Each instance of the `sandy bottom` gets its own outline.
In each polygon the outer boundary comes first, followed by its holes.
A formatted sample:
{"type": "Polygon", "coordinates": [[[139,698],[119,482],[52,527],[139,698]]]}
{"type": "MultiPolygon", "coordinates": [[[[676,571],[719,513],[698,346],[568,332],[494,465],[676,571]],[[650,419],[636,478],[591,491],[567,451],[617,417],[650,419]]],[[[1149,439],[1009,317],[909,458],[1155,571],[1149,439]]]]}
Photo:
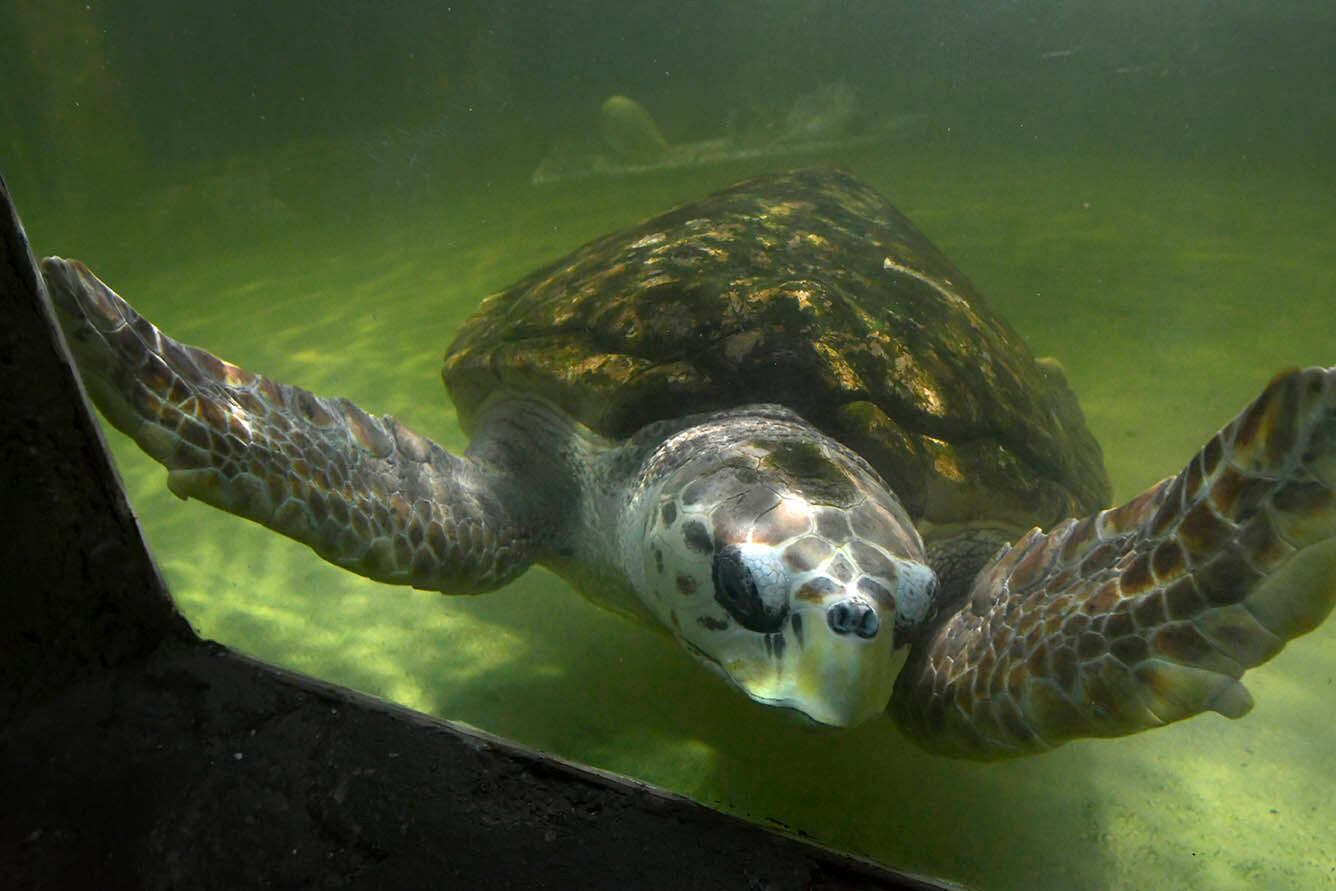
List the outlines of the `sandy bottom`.
{"type": "MultiPolygon", "coordinates": [[[[1211,715],[1135,738],[1073,744],[1052,754],[1005,764],[960,763],[920,754],[885,719],[852,731],[822,730],[751,703],[723,686],[668,640],[594,609],[543,570],[487,597],[452,599],[370,583],[325,565],[307,550],[252,525],[170,497],[160,470],[114,432],[110,439],[148,539],[182,608],[201,633],[256,656],[656,784],[882,861],[986,888],[1306,888],[1336,885],[1336,700],[1336,622],[1320,629],[1247,678],[1258,707],[1238,723],[1211,715]]],[[[967,272],[1040,353],[1061,360],[1104,447],[1119,499],[1172,472],[1282,367],[1336,361],[1330,245],[1336,244],[1336,191],[1313,175],[1256,166],[1080,157],[984,157],[934,145],[840,158],[908,213],[967,272]]],[[[390,414],[452,448],[464,444],[438,381],[439,358],[452,333],[481,296],[588,239],[761,168],[730,167],[662,178],[537,189],[517,184],[435,212],[410,211],[359,224],[317,223],[286,207],[262,236],[232,235],[227,252],[148,250],[132,241],[85,250],[82,256],[164,330],[256,370],[390,414]]],[[[80,255],[81,246],[37,241],[39,250],[80,255]]]]}

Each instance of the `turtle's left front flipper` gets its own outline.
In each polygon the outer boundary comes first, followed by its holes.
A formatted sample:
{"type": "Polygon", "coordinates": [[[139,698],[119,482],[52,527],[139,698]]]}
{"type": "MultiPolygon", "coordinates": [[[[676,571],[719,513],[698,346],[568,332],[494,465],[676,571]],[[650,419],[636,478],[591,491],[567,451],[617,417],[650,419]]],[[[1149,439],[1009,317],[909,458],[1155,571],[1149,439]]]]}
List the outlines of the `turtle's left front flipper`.
{"type": "Polygon", "coordinates": [[[964,605],[915,643],[895,688],[890,710],[904,731],[929,750],[962,757],[995,758],[1042,751],[1077,737],[1124,735],[1169,723],[1208,710],[1239,718],[1253,703],[1239,679],[1244,671],[1273,657],[1287,641],[1318,626],[1336,603],[1336,367],[1285,372],[1195,456],[1183,471],[1122,506],[1041,533],[1036,529],[981,570],[964,605]]]}

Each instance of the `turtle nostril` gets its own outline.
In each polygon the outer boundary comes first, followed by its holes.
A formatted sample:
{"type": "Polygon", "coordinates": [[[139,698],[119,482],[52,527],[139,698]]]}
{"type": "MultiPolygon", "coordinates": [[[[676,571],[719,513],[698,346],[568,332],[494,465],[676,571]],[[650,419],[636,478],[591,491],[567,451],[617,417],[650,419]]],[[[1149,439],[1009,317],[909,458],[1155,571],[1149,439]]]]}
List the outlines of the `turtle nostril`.
{"type": "Polygon", "coordinates": [[[827,622],[832,631],[840,635],[854,634],[861,638],[868,639],[875,637],[879,630],[880,622],[875,610],[868,604],[855,600],[842,600],[830,606],[827,611],[827,622]]]}
{"type": "Polygon", "coordinates": [[[836,633],[842,635],[848,634],[852,629],[852,612],[847,603],[842,601],[831,606],[827,611],[827,619],[829,627],[836,633]]]}
{"type": "Polygon", "coordinates": [[[864,605],[862,614],[855,629],[855,633],[860,637],[866,639],[874,638],[878,632],[880,623],[876,612],[869,606],[864,605]]]}

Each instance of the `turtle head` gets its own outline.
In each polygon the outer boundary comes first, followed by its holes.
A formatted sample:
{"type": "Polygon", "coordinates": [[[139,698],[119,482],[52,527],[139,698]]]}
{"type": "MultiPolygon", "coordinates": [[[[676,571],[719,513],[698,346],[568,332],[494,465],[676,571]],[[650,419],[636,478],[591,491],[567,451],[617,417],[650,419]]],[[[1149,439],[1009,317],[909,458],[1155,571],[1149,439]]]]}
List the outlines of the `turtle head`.
{"type": "Polygon", "coordinates": [[[921,539],[899,502],[866,464],[840,445],[804,427],[803,435],[706,446],[662,482],[653,515],[648,518],[644,598],[648,606],[699,659],[725,676],[755,701],[796,709],[819,723],[841,726],[856,725],[885,710],[910,631],[929,616],[937,580],[924,561],[921,539]]]}

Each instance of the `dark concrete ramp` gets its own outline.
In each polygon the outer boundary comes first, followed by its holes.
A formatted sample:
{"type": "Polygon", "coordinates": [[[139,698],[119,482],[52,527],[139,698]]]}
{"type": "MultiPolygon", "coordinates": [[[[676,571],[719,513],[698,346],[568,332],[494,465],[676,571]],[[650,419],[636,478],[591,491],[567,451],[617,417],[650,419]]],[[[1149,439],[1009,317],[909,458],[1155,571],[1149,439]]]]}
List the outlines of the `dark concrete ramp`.
{"type": "Polygon", "coordinates": [[[52,318],[25,240],[0,182],[0,506],[0,880],[4,888],[83,889],[414,888],[943,888],[812,846],[631,781],[572,765],[494,738],[255,662],[197,638],[173,606],[143,543],[52,318]]]}

